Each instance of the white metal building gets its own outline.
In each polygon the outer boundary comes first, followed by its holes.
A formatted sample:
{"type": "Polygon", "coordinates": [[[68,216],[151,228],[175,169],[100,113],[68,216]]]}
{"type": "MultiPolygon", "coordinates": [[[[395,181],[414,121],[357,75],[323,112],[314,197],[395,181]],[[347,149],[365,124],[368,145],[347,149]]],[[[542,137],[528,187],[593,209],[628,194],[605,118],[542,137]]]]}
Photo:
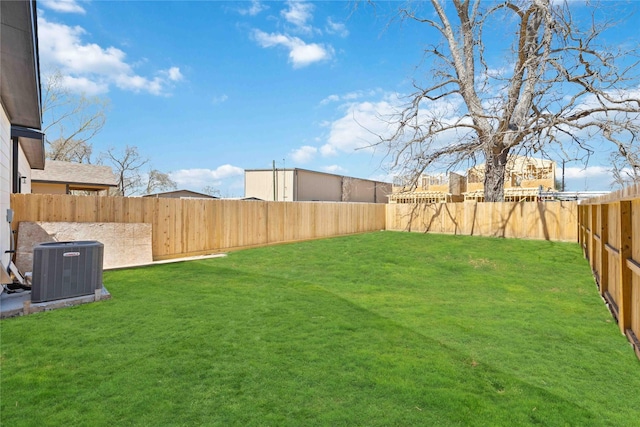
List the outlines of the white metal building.
{"type": "Polygon", "coordinates": [[[245,170],[245,198],[253,197],[267,201],[323,201],[346,202],[382,203],[387,203],[387,196],[393,191],[390,183],[350,177],[302,169],[294,168],[292,169],[263,169],[245,170]]]}

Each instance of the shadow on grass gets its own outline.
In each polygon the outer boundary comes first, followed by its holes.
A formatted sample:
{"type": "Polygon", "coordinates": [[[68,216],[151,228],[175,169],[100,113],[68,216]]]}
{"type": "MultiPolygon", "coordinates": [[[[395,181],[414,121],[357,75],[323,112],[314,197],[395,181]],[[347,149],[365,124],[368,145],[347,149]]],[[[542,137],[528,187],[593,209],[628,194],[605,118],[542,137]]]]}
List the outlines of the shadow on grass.
{"type": "Polygon", "coordinates": [[[389,396],[397,395],[401,388],[393,384],[406,384],[409,380],[414,388],[422,393],[421,410],[446,409],[448,422],[470,425],[492,425],[563,424],[570,420],[572,425],[590,425],[596,418],[589,408],[566,399],[543,388],[524,381],[493,366],[473,360],[468,354],[455,349],[440,341],[405,326],[386,316],[381,315],[321,285],[311,282],[301,282],[333,300],[338,300],[353,313],[359,313],[348,317],[359,321],[353,323],[353,335],[357,334],[362,324],[373,325],[370,331],[384,331],[384,337],[368,337],[360,342],[366,343],[366,350],[373,344],[373,353],[369,355],[372,360],[386,360],[388,364],[381,375],[389,375],[389,396]],[[418,378],[405,377],[403,373],[411,373],[418,378]],[[408,359],[411,366],[402,368],[408,359]]]}

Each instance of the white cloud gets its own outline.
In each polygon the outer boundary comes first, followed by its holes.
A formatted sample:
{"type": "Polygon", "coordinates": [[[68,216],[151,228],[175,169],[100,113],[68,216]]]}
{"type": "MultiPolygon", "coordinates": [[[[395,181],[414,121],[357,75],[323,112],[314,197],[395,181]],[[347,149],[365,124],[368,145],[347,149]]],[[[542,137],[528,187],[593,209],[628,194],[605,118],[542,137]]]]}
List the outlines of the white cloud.
{"type": "Polygon", "coordinates": [[[565,167],[565,178],[572,179],[597,178],[603,178],[611,176],[610,169],[603,166],[590,166],[588,167],[565,167]]]}
{"type": "Polygon", "coordinates": [[[379,89],[372,89],[374,90],[360,91],[355,91],[342,95],[332,94],[320,101],[320,105],[323,106],[333,102],[346,101],[353,101],[365,97],[372,97],[378,94],[379,96],[383,92],[379,89]]]}
{"type": "Polygon", "coordinates": [[[228,100],[228,96],[225,94],[222,95],[213,97],[212,102],[215,105],[223,103],[228,100]]]}
{"type": "Polygon", "coordinates": [[[179,67],[171,67],[170,69],[166,71],[166,74],[171,81],[176,81],[176,82],[181,80],[185,77],[181,74],[179,67]]]}
{"type": "Polygon", "coordinates": [[[307,163],[314,158],[318,151],[317,147],[307,146],[303,146],[293,151],[290,155],[293,160],[298,163],[307,163]]]}
{"type": "Polygon", "coordinates": [[[255,39],[261,47],[268,48],[278,46],[283,46],[289,50],[289,61],[293,64],[294,68],[298,68],[306,66],[316,62],[324,61],[332,58],[334,51],[332,47],[314,43],[308,44],[299,38],[290,36],[285,34],[271,33],[266,33],[260,30],[254,30],[253,35],[255,39]]]}
{"type": "Polygon", "coordinates": [[[39,50],[41,63],[44,69],[59,69],[70,90],[83,91],[90,95],[107,92],[110,86],[114,85],[120,89],[138,92],[147,92],[154,95],[165,95],[172,84],[183,79],[180,69],[176,67],[157,71],[155,77],[146,77],[136,74],[131,65],[126,62],[126,53],[118,48],[112,47],[103,48],[97,44],[82,41],[83,37],[87,36],[87,32],[80,26],[69,26],[48,21],[41,16],[38,20],[39,36],[39,50]]]}
{"type": "MultiPolygon", "coordinates": [[[[614,185],[614,178],[610,168],[603,166],[589,166],[587,167],[565,167],[564,178],[565,176],[565,186],[568,191],[609,191],[614,185]]],[[[562,180],[562,173],[559,169],[556,173],[556,179],[562,180]]]]}
{"type": "Polygon", "coordinates": [[[391,97],[375,102],[367,102],[353,103],[348,106],[345,114],[337,120],[331,123],[329,136],[326,144],[321,147],[320,151],[325,156],[336,155],[340,152],[350,153],[358,149],[371,150],[371,145],[379,141],[379,136],[387,136],[391,129],[389,124],[383,118],[395,114],[396,108],[391,97]]]}
{"type": "Polygon", "coordinates": [[[84,8],[75,0],[42,0],[39,4],[49,9],[57,12],[66,13],[74,13],[85,14],[86,12],[84,8]]]}
{"type": "Polygon", "coordinates": [[[332,34],[336,34],[343,38],[348,36],[349,32],[346,27],[345,24],[335,22],[330,18],[327,19],[326,29],[327,33],[332,34]]]}
{"type": "Polygon", "coordinates": [[[307,22],[313,19],[312,13],[315,8],[313,4],[301,1],[286,1],[287,9],[282,10],[281,14],[287,22],[294,25],[297,30],[303,32],[308,33],[312,32],[313,28],[307,22]]]}
{"type": "Polygon", "coordinates": [[[243,169],[229,164],[225,164],[215,169],[185,169],[174,171],[169,174],[171,179],[175,181],[179,188],[202,188],[208,186],[219,186],[225,179],[243,175],[244,171],[243,169]]]}
{"type": "Polygon", "coordinates": [[[266,6],[259,1],[257,0],[253,0],[249,3],[251,3],[250,7],[243,9],[239,9],[238,12],[242,15],[256,16],[257,15],[261,12],[269,8],[266,6]]]}
{"type": "Polygon", "coordinates": [[[332,94],[325,98],[320,102],[320,105],[324,105],[328,104],[332,102],[336,102],[340,100],[340,98],[338,95],[332,94]]]}
{"type": "Polygon", "coordinates": [[[320,149],[321,154],[325,157],[335,156],[338,154],[337,147],[331,144],[324,144],[320,149]]]}
{"type": "Polygon", "coordinates": [[[98,82],[93,81],[85,77],[75,77],[67,75],[62,77],[61,83],[63,87],[70,88],[75,92],[84,93],[90,95],[96,95],[100,94],[107,93],[109,89],[108,84],[104,83],[98,82]]]}

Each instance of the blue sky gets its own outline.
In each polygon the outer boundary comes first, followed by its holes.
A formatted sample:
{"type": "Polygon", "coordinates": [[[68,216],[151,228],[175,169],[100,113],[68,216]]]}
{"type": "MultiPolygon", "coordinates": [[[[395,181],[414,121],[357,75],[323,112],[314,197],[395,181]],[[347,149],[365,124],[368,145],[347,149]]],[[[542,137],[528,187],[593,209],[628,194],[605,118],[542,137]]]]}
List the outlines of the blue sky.
{"type": "MultiPolygon", "coordinates": [[[[361,2],[343,1],[296,2],[280,1],[124,1],[40,0],[38,4],[41,69],[60,69],[70,88],[111,100],[105,129],[92,140],[95,154],[110,147],[137,146],[153,167],[169,173],[180,187],[200,192],[205,185],[219,189],[223,196],[243,196],[243,169],[270,168],[274,159],[278,167],[297,167],[358,177],[391,181],[383,151],[366,148],[375,138],[374,133],[385,133],[386,126],[378,117],[391,112],[401,96],[410,93],[412,79],[420,79],[429,69],[430,63],[416,69],[422,58],[422,49],[429,41],[424,26],[393,21],[399,2],[378,3],[375,8],[361,2]]],[[[598,153],[588,165],[567,164],[566,177],[569,190],[610,190],[606,153],[598,153]]],[[[627,42],[640,25],[640,1],[626,4],[627,23],[607,35],[612,44],[627,42]]]]}

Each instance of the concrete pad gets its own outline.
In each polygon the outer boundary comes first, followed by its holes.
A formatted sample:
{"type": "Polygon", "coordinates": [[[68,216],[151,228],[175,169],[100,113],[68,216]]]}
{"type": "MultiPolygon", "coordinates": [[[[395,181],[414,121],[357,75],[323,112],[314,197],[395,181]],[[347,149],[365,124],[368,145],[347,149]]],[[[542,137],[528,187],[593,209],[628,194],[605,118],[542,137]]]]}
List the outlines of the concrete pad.
{"type": "Polygon", "coordinates": [[[19,316],[66,307],[109,299],[112,297],[105,287],[97,290],[95,294],[86,295],[75,297],[37,303],[31,303],[31,291],[26,290],[19,292],[12,293],[2,292],[0,295],[0,318],[5,318],[19,316]]]}

